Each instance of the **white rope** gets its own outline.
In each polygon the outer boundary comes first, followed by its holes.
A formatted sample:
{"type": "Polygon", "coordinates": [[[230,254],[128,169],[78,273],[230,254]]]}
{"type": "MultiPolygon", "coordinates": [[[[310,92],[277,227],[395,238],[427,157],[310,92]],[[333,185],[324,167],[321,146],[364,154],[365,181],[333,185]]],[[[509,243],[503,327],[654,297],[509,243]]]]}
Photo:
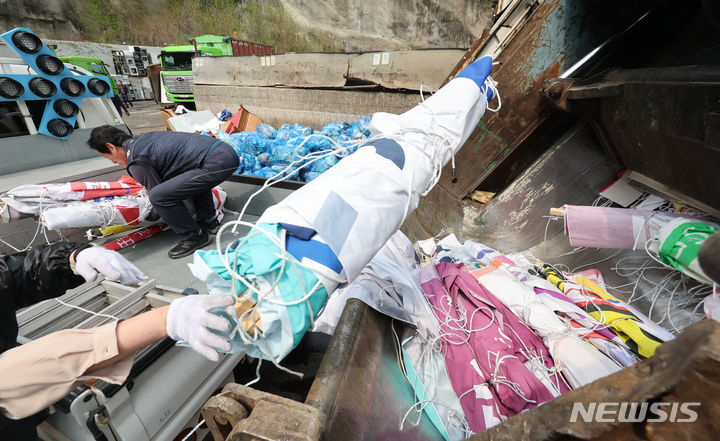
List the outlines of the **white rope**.
{"type": "MultiPolygon", "coordinates": [[[[251,296],[255,296],[255,303],[249,310],[257,311],[263,301],[282,306],[291,306],[307,302],[311,325],[315,325],[315,314],[308,299],[322,286],[319,280],[308,292],[302,281],[302,275],[299,268],[310,269],[291,256],[285,248],[284,234],[279,237],[259,227],[254,223],[243,221],[245,213],[253,199],[272,185],[282,182],[314,162],[333,155],[341,158],[347,156],[350,148],[364,144],[369,144],[378,139],[392,139],[399,140],[409,133],[421,134],[426,140],[421,147],[417,142],[405,142],[405,148],[413,148],[426,157],[433,165],[433,174],[428,186],[422,196],[426,195],[440,179],[442,165],[443,149],[449,149],[452,156],[452,141],[431,131],[406,127],[390,135],[381,135],[342,144],[324,135],[313,134],[305,137],[299,145],[295,147],[294,154],[298,159],[290,163],[280,172],[266,180],[261,187],[247,199],[237,218],[222,225],[216,236],[216,250],[219,258],[233,280],[232,285],[233,293],[241,301],[249,300],[251,296]],[[261,290],[250,280],[237,272],[237,260],[240,248],[251,238],[258,234],[264,234],[278,249],[274,255],[282,261],[269,288],[261,290]],[[303,294],[302,298],[292,301],[277,300],[271,297],[286,271],[287,261],[292,266],[300,282],[299,288],[303,294]],[[301,155],[299,151],[313,136],[327,139],[333,145],[333,149],[301,155]],[[221,245],[221,239],[224,232],[231,227],[233,235],[238,235],[237,229],[240,225],[250,228],[250,232],[240,241],[231,242],[223,251],[221,245]],[[246,287],[240,293],[235,282],[239,282],[246,287]],[[235,253],[234,263],[230,263],[231,248],[235,253]],[[288,171],[290,175],[284,176],[288,171]]],[[[240,319],[236,317],[235,327],[232,331],[233,337],[237,332],[246,343],[256,343],[258,338],[264,338],[262,331],[251,336],[242,328],[240,319]]],[[[407,191],[408,199],[403,213],[406,218],[413,198],[412,189],[415,177],[415,171],[412,167],[407,191]]],[[[277,363],[270,353],[263,352],[272,362],[277,363]]],[[[429,109],[433,115],[432,126],[437,124],[433,110],[429,109]]],[[[490,82],[487,86],[496,91],[494,83],[490,82]]],[[[339,283],[345,282],[339,277],[332,281],[339,283]]],[[[487,107],[486,94],[481,94],[485,99],[483,105],[487,107]]],[[[248,310],[242,317],[248,317],[248,310]]]]}
{"type": "MultiPolygon", "coordinates": [[[[25,248],[19,249],[15,247],[9,243],[5,241],[0,238],[0,241],[11,248],[17,252],[25,252],[30,249],[37,238],[41,230],[45,228],[44,224],[38,221],[38,225],[37,226],[33,237],[25,248]]],[[[47,189],[44,188],[39,197],[39,203],[38,201],[39,207],[38,216],[41,216],[42,212],[41,210],[42,206],[42,202],[47,193],[47,189]]]]}
{"type": "Polygon", "coordinates": [[[204,418],[201,418],[200,422],[195,426],[193,428],[181,441],[186,441],[206,422],[204,418]]]}
{"type": "Polygon", "coordinates": [[[56,297],[57,298],[53,298],[59,303],[67,307],[79,310],[90,314],[94,316],[104,317],[109,318],[116,320],[120,320],[118,317],[111,315],[101,313],[92,311],[81,307],[79,306],[70,304],[63,301],[56,297]]]}
{"type": "Polygon", "coordinates": [[[252,380],[245,384],[246,387],[252,386],[260,381],[261,377],[260,371],[263,358],[258,358],[258,364],[256,368],[256,378],[252,380]]]}
{"type": "MultiPolygon", "coordinates": [[[[424,102],[425,100],[423,93],[424,84],[421,81],[419,91],[421,99],[421,102],[424,102]]],[[[432,92],[430,92],[431,96],[433,95],[432,92]]]]}
{"type": "MultiPolygon", "coordinates": [[[[458,305],[455,308],[458,314],[458,319],[452,318],[447,310],[431,305],[433,312],[440,323],[449,329],[464,333],[466,337],[461,341],[453,341],[450,337],[456,337],[456,335],[445,332],[441,333],[440,337],[448,344],[468,344],[470,336],[473,332],[478,332],[487,329],[495,323],[495,315],[490,308],[486,308],[490,313],[491,321],[485,327],[476,329],[467,329],[468,322],[467,317],[467,311],[458,305]],[[443,311],[445,318],[439,317],[435,310],[443,311]],[[457,328],[452,327],[453,323],[459,324],[457,328]]],[[[543,361],[545,357],[535,353],[527,348],[524,342],[512,327],[507,324],[504,326],[509,329],[516,337],[523,347],[520,351],[530,363],[538,369],[544,371],[548,379],[552,381],[552,376],[555,375],[555,383],[559,384],[556,389],[560,390],[558,374],[556,370],[548,368],[543,361]]],[[[528,399],[520,388],[519,384],[498,375],[499,366],[507,357],[516,358],[518,357],[508,354],[499,358],[497,353],[496,359],[495,368],[489,383],[493,385],[504,385],[513,391],[524,400],[530,403],[536,402],[528,399]]],[[[440,301],[440,305],[447,304],[450,309],[452,306],[452,300],[446,290],[443,296],[444,303],[440,301]]],[[[470,318],[471,324],[475,314],[484,307],[475,308],[470,318]]],[[[510,339],[503,333],[503,329],[498,328],[498,332],[506,339],[510,339]]],[[[488,365],[492,366],[492,360],[488,357],[488,365]]]]}
{"type": "MultiPolygon", "coordinates": [[[[489,108],[489,102],[486,102],[486,110],[493,112],[497,112],[502,108],[501,98],[495,82],[490,75],[488,76],[484,83],[493,93],[493,100],[497,97],[498,104],[496,108],[489,108]]],[[[487,97],[487,92],[483,94],[487,97]]]]}
{"type": "Polygon", "coordinates": [[[611,259],[617,256],[623,252],[626,251],[621,249],[619,250],[618,250],[614,253],[602,259],[589,263],[583,264],[570,271],[570,273],[577,273],[582,268],[591,267],[611,259]]]}
{"type": "MultiPolygon", "coordinates": [[[[181,441],[187,441],[202,425],[206,423],[206,420],[202,417],[199,422],[192,429],[181,441]]],[[[231,391],[226,391],[214,396],[220,397],[219,396],[225,395],[231,391]]]]}
{"type": "MultiPolygon", "coordinates": [[[[427,406],[431,404],[448,409],[448,422],[443,421],[444,425],[448,425],[460,429],[463,433],[465,437],[472,435],[468,422],[464,415],[460,416],[456,414],[454,409],[442,402],[434,400],[430,398],[426,399],[417,395],[417,389],[418,383],[421,385],[425,394],[429,396],[428,390],[419,374],[423,371],[425,378],[437,378],[436,372],[432,363],[433,371],[429,372],[425,369],[416,369],[417,374],[414,382],[410,382],[402,353],[402,344],[396,332],[393,319],[391,328],[396,344],[395,348],[400,370],[408,383],[412,386],[414,397],[417,400],[408,408],[400,422],[399,429],[404,431],[404,424],[413,409],[418,413],[418,418],[415,423],[410,423],[414,426],[419,424],[423,412],[427,406]]],[[[434,349],[434,344],[427,340],[416,331],[412,338],[420,338],[425,341],[422,343],[423,349],[418,360],[420,366],[424,366],[430,362],[430,354],[434,349]]],[[[433,341],[437,341],[436,337],[433,341]]]]}

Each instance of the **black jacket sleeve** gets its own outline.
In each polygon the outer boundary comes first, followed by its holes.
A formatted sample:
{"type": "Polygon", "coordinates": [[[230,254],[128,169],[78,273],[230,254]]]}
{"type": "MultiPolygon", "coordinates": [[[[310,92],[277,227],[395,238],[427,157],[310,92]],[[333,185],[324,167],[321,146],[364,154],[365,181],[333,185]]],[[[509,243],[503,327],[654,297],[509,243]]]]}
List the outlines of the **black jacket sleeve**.
{"type": "MultiPolygon", "coordinates": [[[[141,156],[127,168],[130,175],[149,191],[156,186],[161,183],[161,179],[156,169],[152,165],[148,158],[144,156],[141,156]]],[[[148,215],[145,220],[150,221],[155,221],[161,218],[154,207],[148,215]]]]}
{"type": "Polygon", "coordinates": [[[161,179],[157,171],[146,157],[141,157],[128,166],[128,171],[133,178],[135,179],[144,187],[149,191],[154,187],[161,183],[161,179]]]}
{"type": "Polygon", "coordinates": [[[0,353],[15,346],[18,329],[15,314],[16,310],[31,305],[40,301],[62,295],[67,290],[83,283],[84,279],[80,276],[74,274],[70,268],[69,257],[74,250],[83,246],[77,243],[60,242],[52,244],[36,246],[24,253],[19,253],[0,257],[0,353]]]}

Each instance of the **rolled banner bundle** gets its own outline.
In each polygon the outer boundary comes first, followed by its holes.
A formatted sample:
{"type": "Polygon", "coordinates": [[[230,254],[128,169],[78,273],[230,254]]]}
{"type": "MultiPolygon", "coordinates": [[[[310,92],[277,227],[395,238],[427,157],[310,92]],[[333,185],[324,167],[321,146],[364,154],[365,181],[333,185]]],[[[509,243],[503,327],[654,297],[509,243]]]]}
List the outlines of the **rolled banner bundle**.
{"type": "Polygon", "coordinates": [[[477,277],[479,283],[531,327],[547,346],[553,360],[561,367],[561,371],[573,388],[581,387],[620,370],[620,366],[588,344],[556,314],[556,309],[548,302],[544,302],[542,297],[537,295],[533,289],[515,278],[509,272],[489,266],[487,271],[481,271],[477,277]]]}
{"type": "Polygon", "coordinates": [[[94,201],[76,201],[50,207],[42,210],[41,219],[47,228],[51,230],[58,230],[70,228],[77,228],[116,225],[139,225],[148,215],[152,211],[152,206],[146,194],[132,197],[114,197],[108,200],[94,201]]]}
{"type": "Polygon", "coordinates": [[[651,357],[662,343],[674,339],[673,335],[629,304],[625,303],[608,293],[603,287],[602,277],[597,271],[589,270],[576,274],[565,275],[550,265],[544,264],[541,268],[537,266],[537,272],[551,282],[578,306],[588,313],[599,322],[605,325],[610,329],[637,355],[644,358],[651,357]]]}
{"type": "Polygon", "coordinates": [[[697,254],[702,243],[713,234],[720,230],[720,226],[707,219],[669,212],[605,207],[567,205],[564,210],[565,233],[569,238],[572,246],[627,249],[641,249],[646,248],[659,256],[661,262],[672,267],[702,283],[712,284],[710,278],[705,275],[697,261],[697,254]]]}
{"type": "Polygon", "coordinates": [[[60,183],[54,183],[38,185],[29,184],[17,187],[7,192],[3,196],[9,197],[19,200],[35,201],[41,198],[48,199],[55,201],[67,201],[90,200],[94,199],[137,195],[143,191],[143,187],[136,182],[133,178],[127,176],[123,176],[117,181],[83,181],[60,183]]]}
{"type": "MultiPolygon", "coordinates": [[[[23,185],[0,195],[0,222],[16,221],[25,217],[39,216],[45,227],[51,230],[57,230],[73,228],[120,226],[141,226],[153,209],[147,193],[133,178],[124,176],[117,182],[69,182],[61,184],[23,185]]],[[[221,187],[214,187],[212,191],[217,220],[222,220],[223,210],[226,194],[221,187]]]]}
{"type": "Polygon", "coordinates": [[[293,349],[310,326],[329,295],[340,284],[354,279],[395,232],[408,214],[416,208],[420,197],[428,193],[438,181],[442,169],[468,138],[487,108],[489,98],[497,93],[489,76],[492,65],[491,57],[483,57],[473,63],[431,97],[402,115],[379,113],[373,115],[370,129],[373,135],[366,144],[321,175],[277,204],[267,209],[255,225],[238,220],[233,223],[253,227],[246,237],[224,251],[197,252],[191,268],[195,276],[207,283],[211,292],[233,292],[239,301],[224,312],[237,326],[226,336],[233,341],[233,352],[244,351],[250,355],[278,361],[293,349]],[[252,254],[242,249],[253,247],[252,254]]]}
{"type": "Polygon", "coordinates": [[[718,226],[705,222],[683,218],[678,218],[670,221],[661,228],[649,246],[650,250],[657,253],[661,261],[670,266],[702,283],[713,284],[713,280],[705,274],[698,261],[698,254],[702,245],[710,236],[715,234],[720,230],[718,226]]]}

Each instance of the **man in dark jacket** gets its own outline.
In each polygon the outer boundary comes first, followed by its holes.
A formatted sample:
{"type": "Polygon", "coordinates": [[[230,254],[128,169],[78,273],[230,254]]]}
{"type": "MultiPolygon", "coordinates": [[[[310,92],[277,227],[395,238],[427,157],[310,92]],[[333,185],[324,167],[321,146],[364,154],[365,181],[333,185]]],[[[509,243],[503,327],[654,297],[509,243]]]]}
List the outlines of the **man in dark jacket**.
{"type": "MultiPolygon", "coordinates": [[[[86,281],[94,280],[99,273],[108,279],[131,285],[146,277],[143,273],[117,253],[101,247],[93,247],[76,243],[60,242],[52,244],[36,246],[26,252],[0,257],[0,354],[16,346],[18,331],[16,310],[47,299],[57,297],[86,281]]],[[[0,440],[37,440],[36,426],[46,417],[46,411],[18,420],[11,420],[0,414],[0,440]]]]}
{"type": "Polygon", "coordinates": [[[123,84],[121,80],[117,80],[117,86],[119,94],[123,104],[127,107],[134,107],[132,103],[128,98],[128,90],[127,86],[123,84]]]}
{"type": "Polygon", "coordinates": [[[111,96],[111,101],[115,107],[119,115],[120,116],[122,117],[123,110],[125,112],[126,116],[129,116],[129,113],[127,109],[118,96],[111,96]]]}
{"type": "Polygon", "coordinates": [[[154,209],[182,240],[168,252],[169,258],[182,258],[211,243],[209,235],[216,233],[220,226],[216,218],[211,189],[224,181],[235,172],[239,165],[239,157],[232,147],[212,137],[180,132],[147,132],[132,137],[123,131],[111,126],[101,126],[92,130],[88,145],[108,159],[127,168],[128,173],[149,191],[149,197],[154,209]],[[185,204],[189,199],[195,207],[198,221],[193,218],[185,204]]]}

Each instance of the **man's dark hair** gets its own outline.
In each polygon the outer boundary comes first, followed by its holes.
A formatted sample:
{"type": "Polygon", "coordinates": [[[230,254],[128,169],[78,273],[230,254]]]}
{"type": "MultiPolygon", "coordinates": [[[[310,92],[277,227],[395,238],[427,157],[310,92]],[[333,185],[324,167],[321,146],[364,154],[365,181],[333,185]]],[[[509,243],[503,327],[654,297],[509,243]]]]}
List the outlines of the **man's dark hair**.
{"type": "Polygon", "coordinates": [[[100,153],[111,153],[105,144],[110,143],[117,146],[121,146],[125,140],[132,138],[127,133],[115,127],[108,125],[104,125],[93,129],[87,142],[91,149],[98,151],[100,153]]]}

